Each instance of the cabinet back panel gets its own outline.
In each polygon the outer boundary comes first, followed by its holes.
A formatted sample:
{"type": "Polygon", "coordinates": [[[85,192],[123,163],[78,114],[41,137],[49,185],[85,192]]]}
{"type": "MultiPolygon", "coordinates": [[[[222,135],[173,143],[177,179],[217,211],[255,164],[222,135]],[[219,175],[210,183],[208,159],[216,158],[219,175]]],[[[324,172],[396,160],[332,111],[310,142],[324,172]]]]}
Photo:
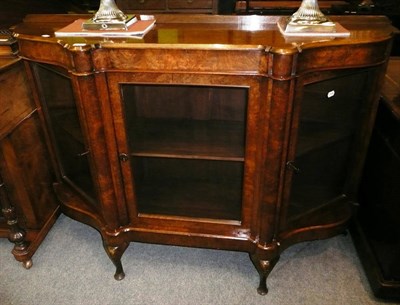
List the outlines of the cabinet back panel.
{"type": "Polygon", "coordinates": [[[242,88],[224,87],[192,86],[182,86],[176,85],[172,86],[158,85],[124,85],[123,88],[126,106],[127,116],[132,115],[145,118],[179,118],[201,120],[221,120],[244,121],[246,116],[246,103],[242,102],[247,100],[247,90],[242,88]]]}
{"type": "Polygon", "coordinates": [[[195,86],[137,85],[122,85],[122,91],[125,114],[125,121],[127,126],[129,142],[132,153],[139,154],[165,155],[188,158],[188,157],[213,159],[222,158],[238,160],[244,160],[244,154],[248,88],[195,86]]]}
{"type": "Polygon", "coordinates": [[[241,220],[243,162],[228,162],[201,160],[193,160],[162,158],[135,158],[133,165],[133,170],[135,177],[136,198],[139,213],[170,215],[200,218],[226,219],[233,220],[241,220]]]}

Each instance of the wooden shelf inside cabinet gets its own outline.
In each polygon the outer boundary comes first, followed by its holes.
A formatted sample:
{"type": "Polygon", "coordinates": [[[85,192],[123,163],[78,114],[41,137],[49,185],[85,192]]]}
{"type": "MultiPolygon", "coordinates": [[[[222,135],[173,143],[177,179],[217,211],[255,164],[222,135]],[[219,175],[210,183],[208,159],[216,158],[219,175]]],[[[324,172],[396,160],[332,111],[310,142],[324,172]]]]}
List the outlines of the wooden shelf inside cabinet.
{"type": "Polygon", "coordinates": [[[204,121],[183,119],[179,120],[161,119],[144,119],[136,121],[132,129],[132,146],[131,150],[133,156],[173,157],[179,158],[240,161],[244,161],[244,141],[245,137],[243,127],[243,122],[225,121],[204,121]]]}
{"type": "Polygon", "coordinates": [[[348,198],[341,196],[330,202],[327,202],[317,208],[308,211],[306,215],[289,218],[286,224],[286,231],[281,233],[283,235],[288,235],[287,240],[300,238],[313,239],[313,235],[317,231],[322,231],[326,238],[336,234],[344,233],[343,231],[334,229],[332,230],[329,228],[340,227],[339,221],[346,226],[354,213],[354,209],[348,203],[348,198]],[[297,230],[295,229],[302,228],[307,227],[310,229],[305,231],[297,230]],[[340,220],[337,216],[337,212],[341,215],[340,220]],[[309,235],[309,237],[300,236],[303,235],[309,235]]]}

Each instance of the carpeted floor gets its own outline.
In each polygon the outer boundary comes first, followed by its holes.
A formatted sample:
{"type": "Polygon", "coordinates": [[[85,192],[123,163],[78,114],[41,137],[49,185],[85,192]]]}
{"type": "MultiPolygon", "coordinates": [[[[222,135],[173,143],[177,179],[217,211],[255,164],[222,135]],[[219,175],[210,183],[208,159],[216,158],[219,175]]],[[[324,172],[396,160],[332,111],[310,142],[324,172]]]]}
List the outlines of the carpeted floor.
{"type": "Polygon", "coordinates": [[[27,271],[16,261],[10,253],[12,246],[6,239],[0,239],[0,305],[128,305],[132,304],[149,305],[187,305],[229,304],[248,305],[264,304],[273,305],[344,305],[389,304],[383,301],[374,299],[349,235],[342,235],[326,240],[298,244],[285,251],[268,279],[269,293],[265,297],[257,294],[258,275],[246,253],[134,243],[127,250],[122,259],[126,275],[125,279],[119,282],[113,279],[115,269],[102,247],[100,236],[94,229],[70,219],[62,215],[57,222],[33,258],[33,267],[27,271]]]}

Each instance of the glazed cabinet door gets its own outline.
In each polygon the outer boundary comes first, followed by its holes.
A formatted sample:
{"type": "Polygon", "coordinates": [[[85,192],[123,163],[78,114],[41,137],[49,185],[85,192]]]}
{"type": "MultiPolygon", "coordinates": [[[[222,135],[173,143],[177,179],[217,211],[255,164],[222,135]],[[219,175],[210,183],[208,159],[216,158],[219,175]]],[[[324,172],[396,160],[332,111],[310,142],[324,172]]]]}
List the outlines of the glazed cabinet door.
{"type": "Polygon", "coordinates": [[[124,200],[116,197],[116,189],[110,163],[115,160],[109,158],[108,148],[113,142],[114,135],[107,137],[104,125],[113,124],[111,120],[103,120],[102,107],[102,102],[106,101],[107,92],[102,97],[102,91],[97,89],[95,82],[95,77],[92,73],[84,74],[75,73],[62,67],[50,64],[30,62],[30,66],[38,95],[43,121],[49,141],[49,146],[52,152],[52,161],[57,171],[57,178],[54,184],[54,189],[58,198],[62,203],[63,212],[69,216],[80,221],[97,227],[106,223],[109,228],[117,228],[126,223],[118,213],[118,207],[124,204],[124,200]]]}
{"type": "Polygon", "coordinates": [[[238,77],[222,78],[217,76],[206,81],[200,77],[186,75],[180,81],[178,77],[169,75],[156,78],[152,75],[118,74],[109,73],[108,78],[114,121],[121,124],[116,125],[119,155],[128,204],[132,222],[137,225],[146,219],[157,221],[158,225],[164,220],[187,220],[176,225],[200,222],[214,223],[249,227],[249,211],[254,199],[251,182],[255,180],[256,137],[254,133],[259,120],[248,120],[249,113],[254,113],[254,119],[259,113],[259,101],[250,97],[258,89],[258,81],[250,82],[238,77]]]}
{"type": "Polygon", "coordinates": [[[286,210],[282,230],[298,227],[330,223],[336,221],[342,217],[344,221],[348,214],[349,202],[357,201],[355,195],[366,146],[375,107],[372,96],[375,73],[373,69],[363,69],[333,72],[322,72],[309,75],[298,81],[298,92],[302,92],[294,101],[294,115],[291,138],[291,148],[288,155],[287,174],[286,210]],[[329,211],[336,210],[336,215],[329,211]]]}
{"type": "Polygon", "coordinates": [[[35,78],[46,126],[50,136],[53,150],[55,157],[55,162],[58,169],[59,180],[68,185],[87,199],[94,205],[96,201],[96,196],[89,164],[89,147],[85,139],[78,108],[75,97],[71,78],[65,70],[48,64],[33,63],[32,68],[35,78]]]}

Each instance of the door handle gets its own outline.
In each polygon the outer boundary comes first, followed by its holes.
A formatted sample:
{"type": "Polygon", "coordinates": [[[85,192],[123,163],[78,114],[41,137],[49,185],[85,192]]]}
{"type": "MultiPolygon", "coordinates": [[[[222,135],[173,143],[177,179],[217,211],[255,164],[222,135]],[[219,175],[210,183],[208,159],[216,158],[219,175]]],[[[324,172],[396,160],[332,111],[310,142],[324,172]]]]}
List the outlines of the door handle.
{"type": "Polygon", "coordinates": [[[126,162],[130,159],[129,158],[128,154],[124,153],[120,153],[119,156],[119,160],[122,162],[126,162]]]}
{"type": "Polygon", "coordinates": [[[301,172],[300,167],[299,169],[296,165],[295,167],[294,161],[289,161],[286,163],[286,167],[291,170],[296,174],[302,173],[301,172]]]}

